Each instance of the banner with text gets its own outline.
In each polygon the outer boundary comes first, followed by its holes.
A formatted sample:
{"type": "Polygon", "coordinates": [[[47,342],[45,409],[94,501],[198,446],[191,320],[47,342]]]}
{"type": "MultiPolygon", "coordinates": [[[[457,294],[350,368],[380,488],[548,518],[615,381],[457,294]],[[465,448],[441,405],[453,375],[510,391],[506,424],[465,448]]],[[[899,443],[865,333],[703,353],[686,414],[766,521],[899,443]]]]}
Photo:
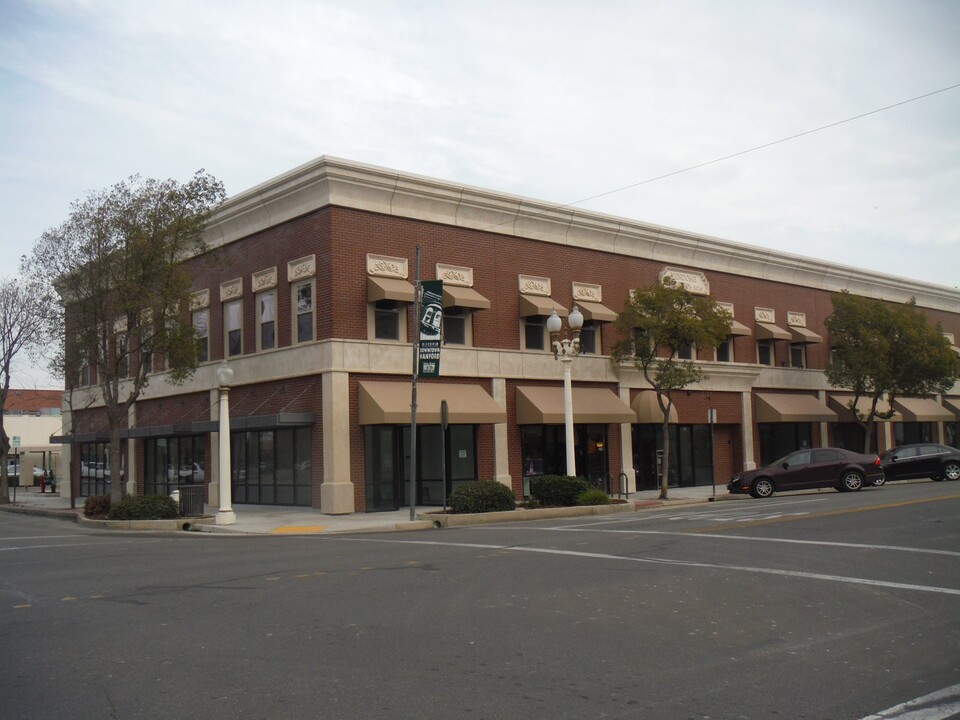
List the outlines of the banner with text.
{"type": "Polygon", "coordinates": [[[422,293],[421,300],[420,331],[418,369],[418,377],[439,377],[440,371],[440,352],[443,311],[443,284],[441,280],[421,282],[422,293]]]}

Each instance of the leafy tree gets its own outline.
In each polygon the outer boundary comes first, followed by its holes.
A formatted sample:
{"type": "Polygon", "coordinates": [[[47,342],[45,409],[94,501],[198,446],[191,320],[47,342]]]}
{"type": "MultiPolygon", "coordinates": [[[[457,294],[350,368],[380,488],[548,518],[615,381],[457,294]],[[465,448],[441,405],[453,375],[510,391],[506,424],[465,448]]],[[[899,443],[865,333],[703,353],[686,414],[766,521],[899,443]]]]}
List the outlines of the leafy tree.
{"type": "Polygon", "coordinates": [[[133,177],[72,204],[69,218],[61,225],[44,233],[33,249],[29,269],[58,291],[63,302],[47,331],[59,343],[50,367],[64,377],[71,404],[78,394],[87,405],[103,404],[108,422],[112,503],[122,498],[120,432],[126,425],[129,410],[146,386],[155,359],[165,363],[166,380],[179,384],[191,376],[198,363],[196,335],[188,312],[192,279],[184,260],[208,252],[203,237],[209,218],[226,196],[221,182],[201,169],[188,183],[133,177]]]}
{"type": "Polygon", "coordinates": [[[667,499],[670,463],[669,418],[673,403],[673,393],[708,377],[694,361],[680,358],[681,350],[690,347],[717,347],[729,333],[732,319],[728,312],[717,305],[711,297],[696,295],[667,276],[661,282],[633,292],[618,317],[616,327],[625,337],[615,345],[613,357],[615,362],[632,362],[656,392],[658,403],[663,413],[663,461],[660,497],[667,499]]]}
{"type": "Polygon", "coordinates": [[[875,422],[893,416],[892,404],[898,396],[921,396],[945,392],[953,386],[956,369],[956,359],[939,325],[931,325],[912,299],[904,304],[890,304],[880,300],[856,296],[844,291],[832,295],[833,312],[825,321],[832,347],[832,357],[825,374],[832,385],[852,390],[854,396],[848,406],[856,421],[865,430],[864,452],[869,452],[875,422]],[[857,403],[864,398],[869,401],[869,409],[865,414],[857,409],[857,403]],[[885,397],[891,406],[889,410],[879,410],[879,404],[885,397]]]}
{"type": "Polygon", "coordinates": [[[4,410],[10,386],[12,364],[16,356],[24,350],[33,350],[42,341],[47,318],[45,312],[55,304],[53,293],[41,285],[22,280],[0,279],[0,504],[9,504],[8,454],[10,447],[9,439],[4,426],[4,410]]]}

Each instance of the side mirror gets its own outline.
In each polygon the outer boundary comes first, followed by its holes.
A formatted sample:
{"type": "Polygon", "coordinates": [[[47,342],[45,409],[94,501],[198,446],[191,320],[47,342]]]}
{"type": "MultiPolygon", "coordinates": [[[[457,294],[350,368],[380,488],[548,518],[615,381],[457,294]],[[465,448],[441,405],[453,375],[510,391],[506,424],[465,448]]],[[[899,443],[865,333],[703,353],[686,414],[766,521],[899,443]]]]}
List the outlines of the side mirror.
{"type": "Polygon", "coordinates": [[[789,463],[785,462],[782,464],[783,469],[788,469],[789,467],[789,463]]]}

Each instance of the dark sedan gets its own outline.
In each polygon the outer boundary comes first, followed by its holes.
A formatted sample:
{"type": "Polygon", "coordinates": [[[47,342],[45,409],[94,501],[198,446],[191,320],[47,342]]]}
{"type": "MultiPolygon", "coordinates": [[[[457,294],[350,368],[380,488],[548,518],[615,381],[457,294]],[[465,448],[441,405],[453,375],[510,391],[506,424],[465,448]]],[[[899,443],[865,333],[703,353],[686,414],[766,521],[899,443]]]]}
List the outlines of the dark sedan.
{"type": "Polygon", "coordinates": [[[881,485],[884,477],[879,456],[872,454],[861,454],[838,448],[817,448],[796,451],[765,467],[741,473],[735,476],[727,486],[730,493],[740,494],[749,493],[756,498],[770,497],[776,491],[829,487],[842,491],[852,491],[861,489],[865,483],[881,485]]]}
{"type": "Polygon", "coordinates": [[[881,457],[881,461],[885,476],[888,480],[923,478],[931,478],[935,480],[960,480],[960,450],[940,444],[925,443],[899,446],[885,452],[881,457]]]}

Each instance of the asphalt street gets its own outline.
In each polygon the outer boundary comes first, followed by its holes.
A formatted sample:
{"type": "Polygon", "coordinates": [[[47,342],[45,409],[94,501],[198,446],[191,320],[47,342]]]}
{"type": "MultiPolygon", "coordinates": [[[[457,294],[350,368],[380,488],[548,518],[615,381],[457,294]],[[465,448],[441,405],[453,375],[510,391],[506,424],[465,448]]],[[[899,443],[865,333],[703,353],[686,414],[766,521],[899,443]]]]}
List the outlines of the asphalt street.
{"type": "Polygon", "coordinates": [[[831,490],[617,515],[398,533],[328,536],[236,536],[201,534],[132,534],[86,529],[57,519],[0,514],[0,701],[3,720],[75,717],[106,718],[768,718],[935,720],[960,715],[960,483],[916,483],[841,494],[831,490]]]}

